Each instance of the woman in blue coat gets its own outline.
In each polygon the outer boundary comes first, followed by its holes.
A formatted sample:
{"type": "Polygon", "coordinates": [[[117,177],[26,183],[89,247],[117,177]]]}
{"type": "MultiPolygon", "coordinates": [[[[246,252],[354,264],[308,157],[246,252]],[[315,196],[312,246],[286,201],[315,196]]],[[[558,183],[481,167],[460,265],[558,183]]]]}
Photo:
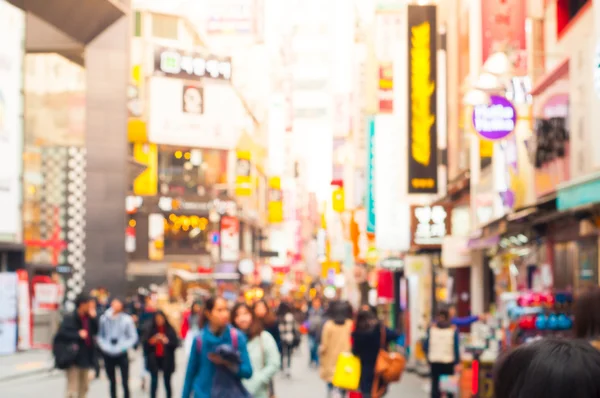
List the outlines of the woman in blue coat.
{"type": "Polygon", "coordinates": [[[224,367],[236,380],[247,379],[252,376],[252,368],[247,348],[247,340],[243,333],[239,332],[230,325],[230,313],[227,303],[222,297],[208,299],[205,304],[201,325],[201,331],[192,344],[184,384],[182,398],[208,398],[212,396],[213,383],[218,367],[224,367]],[[227,345],[237,350],[240,358],[240,364],[235,364],[227,361],[220,356],[216,354],[217,348],[223,345],[227,345]]]}

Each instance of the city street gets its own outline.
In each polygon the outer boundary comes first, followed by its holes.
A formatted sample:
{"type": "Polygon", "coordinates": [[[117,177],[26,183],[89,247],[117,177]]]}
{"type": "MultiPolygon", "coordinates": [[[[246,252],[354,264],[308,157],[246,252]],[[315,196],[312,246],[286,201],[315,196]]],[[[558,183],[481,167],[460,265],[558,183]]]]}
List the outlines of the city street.
{"type": "MultiPolygon", "coordinates": [[[[316,398],[325,396],[325,386],[318,376],[318,370],[308,368],[306,355],[304,349],[295,358],[291,380],[278,376],[276,384],[277,396],[281,398],[316,398]]],[[[12,381],[0,382],[0,389],[2,398],[64,398],[65,379],[61,373],[54,372],[50,374],[36,375],[12,381]]],[[[402,397],[417,398],[426,397],[422,387],[425,381],[407,373],[400,384],[394,386],[387,396],[394,397],[402,397]]],[[[140,361],[136,360],[132,365],[131,374],[133,375],[130,380],[133,398],[140,398],[150,396],[142,391],[138,376],[141,369],[140,361]]],[[[108,383],[105,376],[101,380],[91,382],[89,398],[108,398],[108,383]]],[[[175,397],[179,397],[185,371],[184,360],[180,357],[177,374],[173,378],[175,397]]],[[[160,392],[158,397],[164,397],[164,392],[160,392]]]]}

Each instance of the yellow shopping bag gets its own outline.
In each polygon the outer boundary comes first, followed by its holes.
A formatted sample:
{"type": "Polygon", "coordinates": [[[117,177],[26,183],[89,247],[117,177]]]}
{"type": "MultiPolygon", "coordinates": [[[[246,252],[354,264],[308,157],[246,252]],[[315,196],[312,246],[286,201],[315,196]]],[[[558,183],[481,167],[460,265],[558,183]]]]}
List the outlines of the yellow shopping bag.
{"type": "Polygon", "coordinates": [[[349,353],[341,353],[338,357],[332,383],[336,387],[345,390],[353,391],[358,389],[361,375],[361,364],[359,358],[349,353]]]}

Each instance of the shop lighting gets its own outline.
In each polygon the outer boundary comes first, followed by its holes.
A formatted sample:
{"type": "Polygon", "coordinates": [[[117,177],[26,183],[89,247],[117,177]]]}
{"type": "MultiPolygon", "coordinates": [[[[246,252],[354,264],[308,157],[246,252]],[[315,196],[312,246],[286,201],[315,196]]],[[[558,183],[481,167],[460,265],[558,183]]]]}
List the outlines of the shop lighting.
{"type": "Polygon", "coordinates": [[[176,157],[174,158],[181,159],[183,155],[182,151],[176,151],[174,155],[176,157]]]}
{"type": "Polygon", "coordinates": [[[136,221],[132,219],[128,221],[130,222],[128,223],[131,228],[135,228],[136,226],[136,221]]]}
{"type": "Polygon", "coordinates": [[[491,73],[484,72],[480,74],[474,86],[476,89],[488,92],[493,91],[498,91],[506,89],[502,84],[501,80],[498,76],[491,73]]]}
{"type": "Polygon", "coordinates": [[[512,236],[510,238],[510,242],[514,244],[515,245],[520,245],[521,243],[516,237],[512,236]]]}
{"type": "Polygon", "coordinates": [[[184,157],[186,160],[190,160],[191,158],[191,154],[190,152],[186,152],[184,155],[184,157]]]}
{"type": "Polygon", "coordinates": [[[528,240],[527,236],[523,235],[524,234],[519,234],[517,238],[518,238],[518,240],[524,244],[528,242],[528,240]]]}
{"type": "Polygon", "coordinates": [[[509,241],[505,238],[500,241],[500,246],[503,248],[507,248],[509,245],[509,241]]]}

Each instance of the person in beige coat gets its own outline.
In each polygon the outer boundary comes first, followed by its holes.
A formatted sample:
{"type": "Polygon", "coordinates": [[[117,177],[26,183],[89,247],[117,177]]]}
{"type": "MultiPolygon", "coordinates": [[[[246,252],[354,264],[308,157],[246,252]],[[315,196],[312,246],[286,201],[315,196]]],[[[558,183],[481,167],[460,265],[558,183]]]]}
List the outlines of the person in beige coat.
{"type": "Polygon", "coordinates": [[[347,352],[351,352],[351,335],[353,327],[353,323],[351,319],[352,310],[348,303],[340,302],[334,302],[330,304],[329,313],[329,319],[324,324],[321,337],[321,343],[319,348],[320,366],[320,378],[327,383],[328,389],[328,396],[332,395],[335,389],[332,383],[338,357],[342,353],[347,352]]]}

